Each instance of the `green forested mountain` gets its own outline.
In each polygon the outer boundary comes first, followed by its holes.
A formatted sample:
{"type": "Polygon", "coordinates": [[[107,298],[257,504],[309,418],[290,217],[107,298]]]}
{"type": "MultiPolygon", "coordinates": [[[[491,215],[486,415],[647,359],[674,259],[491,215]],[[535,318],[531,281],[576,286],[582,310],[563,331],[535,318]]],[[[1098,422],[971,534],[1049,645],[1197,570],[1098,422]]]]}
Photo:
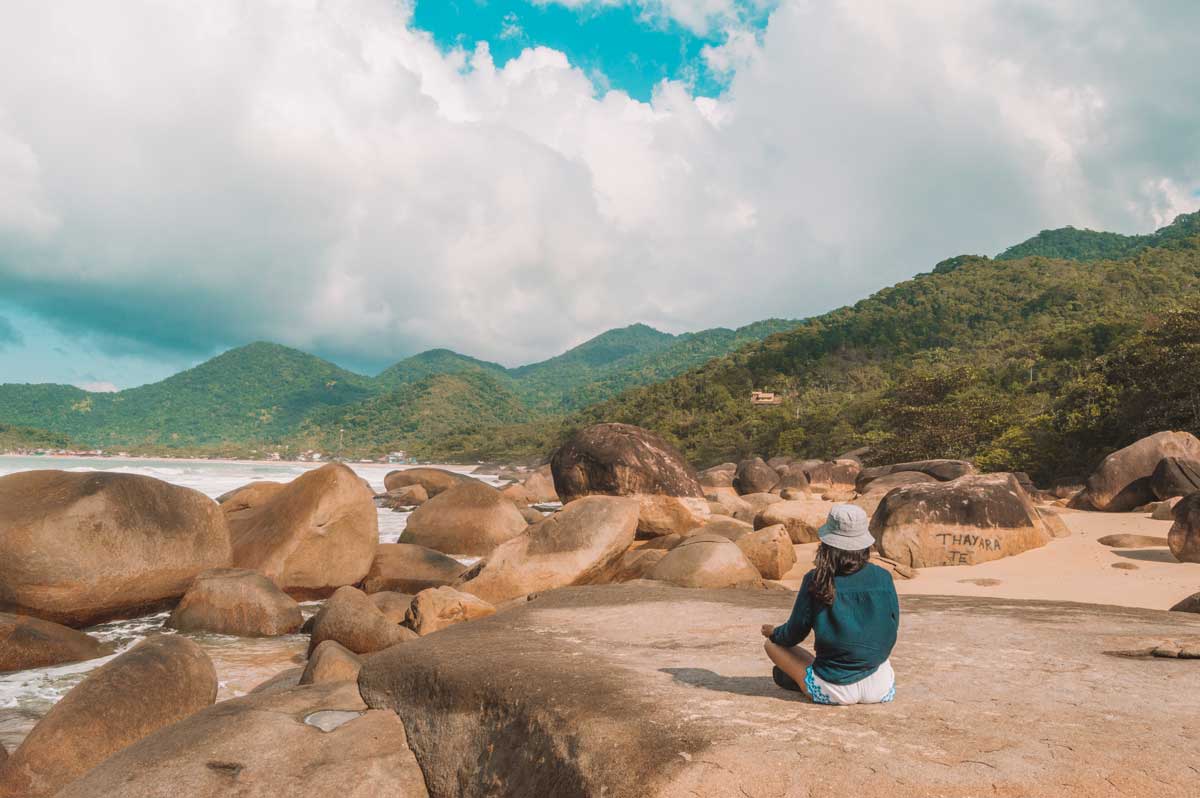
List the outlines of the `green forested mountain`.
{"type": "Polygon", "coordinates": [[[422,441],[523,421],[529,417],[528,409],[510,389],[506,381],[482,371],[471,370],[452,374],[436,374],[345,408],[329,407],[315,413],[302,423],[298,432],[288,440],[292,445],[327,452],[379,453],[397,450],[422,450],[422,441]]]}
{"type": "Polygon", "coordinates": [[[1128,258],[1143,250],[1156,247],[1188,246],[1187,240],[1200,235],[1200,212],[1179,215],[1171,224],[1147,235],[1126,235],[1069,227],[1043,231],[1026,241],[1009,248],[997,256],[997,260],[1012,260],[1036,256],[1084,261],[1128,258]]]}
{"type": "Polygon", "coordinates": [[[680,446],[693,462],[703,465],[752,453],[826,457],[860,446],[871,446],[877,463],[939,456],[975,458],[984,468],[1028,471],[1043,479],[1089,468],[1101,455],[1147,432],[1173,425],[1200,433],[1200,353],[1200,237],[1174,239],[1121,259],[1081,261],[1032,257],[1004,260],[965,255],[851,306],[820,316],[664,382],[634,389],[564,418],[435,440],[433,450],[484,459],[543,455],[574,428],[601,420],[629,422],[655,429],[680,446]],[[782,406],[751,406],[748,395],[756,388],[783,393],[782,406]]]}
{"type": "Polygon", "coordinates": [[[62,432],[81,443],[98,446],[192,446],[234,441],[242,442],[278,440],[292,433],[307,415],[324,406],[350,405],[377,392],[372,380],[305,353],[275,344],[255,343],[228,352],[159,382],[114,393],[89,393],[67,385],[0,385],[0,421],[62,432]]]}
{"type": "Polygon", "coordinates": [[[503,379],[508,376],[507,369],[499,364],[484,361],[454,352],[447,349],[434,349],[410,357],[396,363],[379,374],[376,379],[377,384],[386,389],[394,388],[419,382],[429,377],[441,374],[456,374],[465,372],[484,373],[503,379]]]}
{"type": "Polygon", "coordinates": [[[0,422],[56,431],[86,445],[99,447],[198,449],[223,452],[311,444],[314,448],[331,449],[330,429],[346,429],[356,453],[376,453],[397,448],[420,450],[429,439],[460,433],[467,429],[545,418],[607,398],[625,388],[679,373],[790,322],[764,322],[736,331],[720,329],[675,336],[640,325],[609,331],[551,360],[512,369],[438,348],[400,361],[374,378],[358,375],[312,355],[266,342],[237,348],[162,381],[115,393],[91,393],[66,385],[0,385],[0,422]]]}

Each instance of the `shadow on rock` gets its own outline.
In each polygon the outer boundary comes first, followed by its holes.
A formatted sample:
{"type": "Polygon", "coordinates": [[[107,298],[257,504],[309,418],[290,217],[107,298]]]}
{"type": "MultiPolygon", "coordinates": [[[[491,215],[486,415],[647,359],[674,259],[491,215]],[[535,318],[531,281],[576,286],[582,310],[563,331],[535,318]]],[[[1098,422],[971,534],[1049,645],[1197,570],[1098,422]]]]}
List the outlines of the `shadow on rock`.
{"type": "Polygon", "coordinates": [[[659,671],[668,674],[678,682],[695,687],[745,696],[768,697],[791,701],[803,701],[801,696],[783,690],[776,685],[770,676],[724,676],[703,668],[664,668],[659,671]]]}

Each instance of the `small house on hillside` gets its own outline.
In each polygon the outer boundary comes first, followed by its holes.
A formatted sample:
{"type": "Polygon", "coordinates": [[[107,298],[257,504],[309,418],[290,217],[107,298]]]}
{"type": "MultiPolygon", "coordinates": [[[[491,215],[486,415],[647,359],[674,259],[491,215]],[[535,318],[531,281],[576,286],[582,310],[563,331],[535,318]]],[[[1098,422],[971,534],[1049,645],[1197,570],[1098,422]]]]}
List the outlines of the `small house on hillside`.
{"type": "Polygon", "coordinates": [[[751,404],[755,406],[769,406],[780,405],[783,401],[783,397],[773,392],[755,390],[751,392],[750,399],[751,404]]]}

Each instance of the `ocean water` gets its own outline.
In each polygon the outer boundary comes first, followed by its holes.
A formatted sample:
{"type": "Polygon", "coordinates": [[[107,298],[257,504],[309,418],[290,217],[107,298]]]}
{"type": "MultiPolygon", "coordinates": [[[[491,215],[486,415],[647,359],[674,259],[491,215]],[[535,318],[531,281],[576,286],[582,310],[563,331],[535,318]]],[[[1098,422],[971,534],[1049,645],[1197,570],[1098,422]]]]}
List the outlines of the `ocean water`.
{"type": "MultiPolygon", "coordinates": [[[[102,659],[10,673],[0,673],[0,742],[11,752],[52,705],[90,672],[153,633],[176,634],[163,626],[167,612],[138,618],[111,622],[83,630],[111,646],[114,653],[102,659]]],[[[0,456],[0,476],[27,470],[50,469],[141,474],[200,491],[213,498],[246,483],[259,480],[288,481],[321,464],[263,462],[0,456]]],[[[272,638],[241,638],[222,635],[186,633],[206,650],[215,665],[219,684],[218,700],[240,696],[280,671],[303,664],[308,639],[306,635],[291,635],[272,638]]],[[[379,509],[379,535],[381,543],[397,542],[410,513],[379,509]]],[[[385,474],[407,466],[366,463],[346,463],[378,492],[382,492],[385,474]]],[[[319,602],[307,602],[301,605],[306,617],[316,612],[319,602]]],[[[470,467],[438,466],[467,474],[470,467]]],[[[495,476],[481,476],[477,478],[497,484],[495,476]]]]}

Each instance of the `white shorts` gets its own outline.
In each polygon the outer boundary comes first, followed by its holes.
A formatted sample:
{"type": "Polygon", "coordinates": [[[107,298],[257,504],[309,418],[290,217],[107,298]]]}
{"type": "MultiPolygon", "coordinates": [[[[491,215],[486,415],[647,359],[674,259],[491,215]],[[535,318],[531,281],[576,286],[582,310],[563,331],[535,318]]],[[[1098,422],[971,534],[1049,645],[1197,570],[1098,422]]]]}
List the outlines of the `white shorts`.
{"type": "Polygon", "coordinates": [[[855,683],[843,685],[831,684],[823,680],[814,673],[812,666],[807,667],[805,686],[814,703],[832,705],[847,705],[891,702],[895,695],[895,675],[889,660],[884,662],[873,674],[855,683]]]}

